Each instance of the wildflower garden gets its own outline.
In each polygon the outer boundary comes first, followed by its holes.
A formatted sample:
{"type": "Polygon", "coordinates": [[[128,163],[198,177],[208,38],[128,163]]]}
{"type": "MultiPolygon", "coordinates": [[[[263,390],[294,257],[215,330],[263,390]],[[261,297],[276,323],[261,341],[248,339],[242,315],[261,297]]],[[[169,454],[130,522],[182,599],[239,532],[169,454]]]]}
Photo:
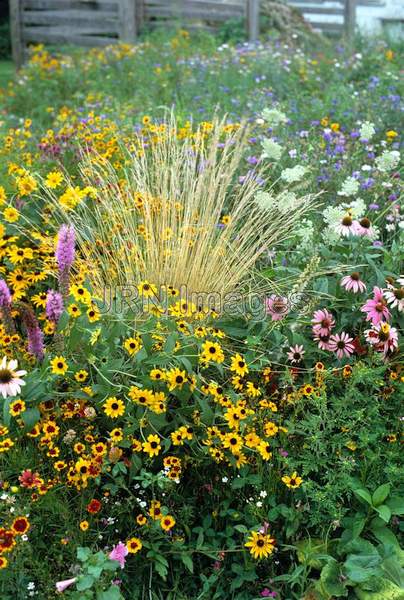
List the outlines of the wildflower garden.
{"type": "Polygon", "coordinates": [[[402,122],[402,58],[399,43],[359,39],[354,46],[295,35],[285,39],[274,34],[255,45],[224,43],[213,36],[182,31],[151,35],[135,46],[117,45],[102,49],[54,51],[36,46],[28,62],[0,92],[0,397],[0,598],[128,600],[330,600],[338,598],[365,600],[404,600],[402,535],[404,506],[402,461],[400,455],[404,375],[401,346],[404,309],[404,218],[400,172],[400,126],[402,122]]]}

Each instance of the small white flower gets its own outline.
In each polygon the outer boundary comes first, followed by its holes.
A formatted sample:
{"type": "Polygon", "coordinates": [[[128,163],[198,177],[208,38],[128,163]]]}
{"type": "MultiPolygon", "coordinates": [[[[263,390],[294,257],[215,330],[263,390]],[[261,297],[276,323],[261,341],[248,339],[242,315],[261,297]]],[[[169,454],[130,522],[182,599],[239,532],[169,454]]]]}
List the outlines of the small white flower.
{"type": "Polygon", "coordinates": [[[280,160],[283,150],[282,146],[270,138],[262,140],[263,155],[261,157],[276,161],[280,160]]]}
{"type": "Polygon", "coordinates": [[[399,164],[400,160],[400,152],[396,150],[389,151],[385,150],[380,157],[376,157],[375,161],[378,169],[382,172],[387,172],[393,169],[399,164]]]}
{"type": "Polygon", "coordinates": [[[360,131],[359,129],[360,136],[360,140],[371,140],[371,139],[375,133],[375,129],[374,124],[367,121],[361,125],[360,131]]]}
{"type": "Polygon", "coordinates": [[[260,497],[262,498],[266,498],[267,496],[267,492],[266,490],[262,490],[260,493],[260,497]]]}
{"type": "Polygon", "coordinates": [[[261,508],[263,504],[262,501],[257,501],[256,504],[257,507],[260,508],[261,508]]]}
{"type": "Polygon", "coordinates": [[[229,481],[228,477],[224,476],[223,478],[222,476],[222,481],[223,483],[227,483],[229,481]]]}
{"type": "Polygon", "coordinates": [[[292,183],[300,181],[307,172],[307,168],[301,165],[297,165],[292,168],[287,168],[282,171],[281,175],[281,179],[288,183],[292,183]]]}
{"type": "Polygon", "coordinates": [[[360,186],[359,181],[352,177],[349,177],[343,182],[341,190],[336,193],[341,196],[350,196],[355,195],[358,191],[360,186]]]}
{"type": "Polygon", "coordinates": [[[265,108],[262,113],[262,116],[268,124],[272,127],[274,127],[282,123],[286,123],[288,119],[284,113],[276,109],[271,109],[265,108]]]}

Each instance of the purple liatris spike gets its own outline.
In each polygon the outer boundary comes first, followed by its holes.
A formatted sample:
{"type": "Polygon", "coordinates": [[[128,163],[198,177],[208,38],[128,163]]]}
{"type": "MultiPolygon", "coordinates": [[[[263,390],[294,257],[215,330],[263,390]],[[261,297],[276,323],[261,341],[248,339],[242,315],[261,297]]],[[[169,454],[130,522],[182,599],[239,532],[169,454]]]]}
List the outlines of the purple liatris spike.
{"type": "Polygon", "coordinates": [[[26,305],[25,303],[21,303],[21,316],[27,332],[28,344],[28,352],[32,354],[40,361],[42,361],[44,357],[44,349],[43,333],[40,328],[37,319],[30,306],[26,305]]]}
{"type": "Polygon", "coordinates": [[[28,352],[36,357],[40,361],[42,361],[44,357],[44,350],[43,333],[38,325],[34,326],[36,327],[31,328],[27,328],[28,344],[28,352]]]}
{"type": "Polygon", "coordinates": [[[55,256],[58,264],[59,272],[59,285],[61,293],[65,296],[67,296],[69,291],[69,273],[74,260],[75,252],[75,232],[73,226],[63,224],[59,231],[55,256]]]}
{"type": "Polygon", "coordinates": [[[56,257],[60,271],[69,270],[73,264],[75,252],[75,232],[73,226],[63,224],[60,229],[58,236],[56,252],[56,257]]]}
{"type": "Polygon", "coordinates": [[[12,299],[10,291],[6,283],[3,279],[0,279],[0,307],[2,308],[6,307],[10,307],[12,299]]]}
{"type": "Polygon", "coordinates": [[[49,290],[47,294],[46,305],[46,312],[47,318],[57,324],[63,312],[63,299],[62,294],[58,292],[53,290],[49,290]]]}
{"type": "Polygon", "coordinates": [[[12,297],[9,289],[6,283],[3,279],[0,279],[0,314],[2,317],[7,332],[11,334],[15,332],[15,328],[11,310],[12,297]]]}

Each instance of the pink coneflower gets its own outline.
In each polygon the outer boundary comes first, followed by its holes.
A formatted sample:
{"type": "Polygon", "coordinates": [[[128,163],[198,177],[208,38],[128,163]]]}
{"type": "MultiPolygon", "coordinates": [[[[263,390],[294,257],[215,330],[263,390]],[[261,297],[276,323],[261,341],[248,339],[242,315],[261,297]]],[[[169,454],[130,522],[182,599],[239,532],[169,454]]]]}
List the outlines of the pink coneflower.
{"type": "Polygon", "coordinates": [[[388,284],[388,288],[384,292],[384,297],[391,308],[397,308],[399,312],[404,311],[404,278],[401,278],[396,281],[399,283],[400,287],[396,287],[392,284],[388,284]]]}
{"type": "Polygon", "coordinates": [[[273,295],[266,299],[266,310],[267,314],[271,315],[272,321],[277,321],[283,319],[287,315],[288,311],[288,300],[284,297],[273,295]]]}
{"type": "Polygon", "coordinates": [[[15,396],[21,392],[21,386],[25,385],[25,381],[20,378],[25,375],[28,371],[22,370],[17,371],[18,365],[18,360],[10,360],[8,363],[5,355],[0,364],[0,393],[3,397],[5,399],[10,396],[15,396]]]}
{"type": "Polygon", "coordinates": [[[288,354],[287,352],[288,359],[292,364],[301,362],[302,359],[305,353],[305,351],[303,345],[296,345],[294,346],[290,346],[288,354]]]}
{"type": "Polygon", "coordinates": [[[340,334],[335,334],[330,337],[329,346],[329,350],[336,353],[337,358],[341,359],[345,356],[349,357],[354,351],[353,338],[349,337],[349,336],[345,331],[340,334]]]}
{"type": "Polygon", "coordinates": [[[334,316],[325,309],[321,309],[314,312],[312,320],[313,326],[313,332],[318,336],[325,336],[329,334],[335,324],[334,316]]]}
{"type": "Polygon", "coordinates": [[[358,222],[352,218],[351,214],[346,214],[339,223],[335,225],[334,230],[344,237],[348,237],[348,236],[357,234],[358,222]]]}
{"type": "Polygon", "coordinates": [[[315,332],[314,338],[313,336],[314,341],[318,343],[318,347],[322,350],[328,351],[331,349],[330,348],[329,344],[331,335],[332,334],[328,333],[324,335],[316,334],[315,332]]]}
{"type": "Polygon", "coordinates": [[[386,320],[390,318],[390,313],[383,295],[383,289],[374,286],[373,291],[373,298],[366,301],[366,303],[361,307],[360,311],[367,313],[366,321],[371,321],[374,326],[383,320],[386,320]]]}
{"type": "Polygon", "coordinates": [[[364,331],[367,342],[374,346],[377,351],[382,352],[386,355],[387,353],[392,351],[398,347],[398,334],[397,329],[392,327],[386,322],[381,322],[376,325],[373,325],[371,329],[364,331]]]}
{"type": "Polygon", "coordinates": [[[361,281],[359,272],[354,272],[349,275],[343,277],[340,283],[342,287],[344,287],[347,291],[351,291],[354,293],[362,292],[366,290],[366,285],[361,281]]]}
{"type": "Polygon", "coordinates": [[[361,236],[363,237],[367,237],[374,238],[376,233],[376,232],[372,225],[370,220],[366,217],[365,217],[356,222],[356,234],[361,236]]]}
{"type": "Polygon", "coordinates": [[[127,556],[128,552],[126,545],[121,542],[117,542],[119,543],[115,546],[113,548],[109,554],[109,557],[111,560],[115,560],[119,562],[121,569],[123,569],[125,565],[125,557],[127,556]]]}

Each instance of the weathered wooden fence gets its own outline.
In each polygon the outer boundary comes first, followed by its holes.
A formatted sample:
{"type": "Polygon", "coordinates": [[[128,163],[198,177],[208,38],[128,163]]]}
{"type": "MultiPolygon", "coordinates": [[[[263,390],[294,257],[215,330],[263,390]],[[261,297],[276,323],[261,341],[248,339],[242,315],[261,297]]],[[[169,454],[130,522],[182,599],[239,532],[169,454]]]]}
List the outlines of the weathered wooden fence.
{"type": "Polygon", "coordinates": [[[345,33],[348,37],[352,37],[355,27],[356,0],[288,0],[288,4],[297,8],[311,25],[315,29],[331,35],[338,35],[345,33]]]}
{"type": "Polygon", "coordinates": [[[27,46],[32,43],[42,43],[55,45],[66,44],[74,44],[84,46],[97,46],[108,45],[117,41],[134,42],[138,31],[143,25],[154,27],[159,25],[170,26],[181,22],[190,27],[201,26],[206,23],[212,27],[230,19],[245,19],[248,36],[251,41],[258,39],[258,22],[259,0],[95,0],[10,0],[10,13],[13,56],[17,66],[21,65],[25,58],[27,46]]]}
{"type": "MultiPolygon", "coordinates": [[[[259,27],[259,10],[260,0],[10,0],[10,13],[13,56],[17,66],[21,65],[25,58],[27,46],[32,43],[42,43],[55,45],[72,44],[91,47],[111,44],[117,41],[133,43],[136,39],[137,32],[145,25],[152,28],[161,25],[167,27],[180,23],[190,28],[203,26],[212,27],[230,19],[245,19],[249,41],[258,39],[259,27]]],[[[290,0],[289,3],[298,7],[304,15],[342,15],[341,25],[348,33],[352,32],[354,25],[354,13],[352,9],[356,0],[334,0],[342,6],[336,8],[325,6],[323,0],[290,0]]],[[[340,28],[340,23],[322,22],[314,24],[324,31],[340,28]]]]}

